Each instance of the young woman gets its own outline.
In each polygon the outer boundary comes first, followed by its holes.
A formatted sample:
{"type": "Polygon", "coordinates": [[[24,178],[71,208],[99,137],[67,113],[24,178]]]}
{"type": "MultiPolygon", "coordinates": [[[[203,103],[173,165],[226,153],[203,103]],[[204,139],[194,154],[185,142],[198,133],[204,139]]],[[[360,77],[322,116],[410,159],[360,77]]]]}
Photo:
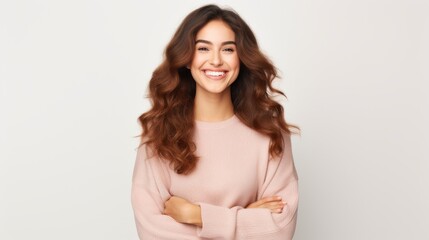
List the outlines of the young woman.
{"type": "Polygon", "coordinates": [[[132,202],[138,232],[140,239],[170,239],[174,240],[197,239],[272,239],[292,239],[296,224],[298,200],[298,178],[292,158],[290,137],[292,126],[285,122],[282,106],[270,97],[274,94],[284,94],[271,86],[277,75],[275,68],[260,51],[255,37],[248,25],[234,11],[222,9],[214,5],[207,5],[193,11],[184,19],[166,48],[164,61],[154,72],[149,84],[149,95],[153,107],[139,117],[143,130],[134,170],[132,190],[132,202]]]}

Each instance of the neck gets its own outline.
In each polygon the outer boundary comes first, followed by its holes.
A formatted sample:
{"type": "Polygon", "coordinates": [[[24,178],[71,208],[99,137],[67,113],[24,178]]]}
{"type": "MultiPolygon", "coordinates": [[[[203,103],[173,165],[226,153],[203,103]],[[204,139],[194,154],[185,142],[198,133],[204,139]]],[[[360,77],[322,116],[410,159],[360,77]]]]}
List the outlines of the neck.
{"type": "Polygon", "coordinates": [[[194,114],[195,120],[211,122],[218,121],[226,120],[234,115],[234,110],[231,98],[230,89],[218,94],[204,92],[196,90],[194,105],[194,114]]]}

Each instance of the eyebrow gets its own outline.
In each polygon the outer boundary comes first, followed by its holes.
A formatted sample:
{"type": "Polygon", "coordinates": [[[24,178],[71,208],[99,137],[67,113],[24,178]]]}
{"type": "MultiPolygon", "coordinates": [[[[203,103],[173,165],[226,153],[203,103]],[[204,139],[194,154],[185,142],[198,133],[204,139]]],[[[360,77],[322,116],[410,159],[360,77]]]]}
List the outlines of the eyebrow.
{"type": "MultiPolygon", "coordinates": [[[[207,40],[199,39],[200,40],[196,40],[195,44],[199,43],[202,42],[200,43],[205,43],[211,45],[213,45],[213,43],[207,40]]],[[[230,44],[232,44],[236,45],[235,41],[224,41],[226,42],[222,42],[221,45],[222,46],[230,44]]]]}

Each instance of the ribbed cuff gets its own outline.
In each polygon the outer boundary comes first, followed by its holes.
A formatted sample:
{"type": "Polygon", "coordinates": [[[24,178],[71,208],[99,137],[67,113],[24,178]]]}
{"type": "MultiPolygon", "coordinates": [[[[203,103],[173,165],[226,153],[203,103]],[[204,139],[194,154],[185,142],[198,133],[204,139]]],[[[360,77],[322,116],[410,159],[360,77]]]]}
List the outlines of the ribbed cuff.
{"type": "Polygon", "coordinates": [[[202,228],[198,228],[197,233],[199,237],[210,238],[215,238],[234,239],[236,226],[237,209],[231,209],[223,207],[217,206],[212,205],[204,203],[198,203],[201,208],[202,228]]]}

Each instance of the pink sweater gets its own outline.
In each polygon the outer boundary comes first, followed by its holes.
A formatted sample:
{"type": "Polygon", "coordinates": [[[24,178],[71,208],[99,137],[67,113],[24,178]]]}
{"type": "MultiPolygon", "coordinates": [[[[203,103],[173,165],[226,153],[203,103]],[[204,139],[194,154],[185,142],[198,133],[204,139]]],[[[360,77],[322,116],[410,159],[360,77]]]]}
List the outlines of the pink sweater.
{"type": "Polygon", "coordinates": [[[269,138],[245,126],[234,114],[232,118],[218,122],[206,122],[196,121],[195,141],[197,148],[196,154],[201,157],[196,168],[190,175],[178,175],[164,162],[149,156],[144,145],[138,149],[133,177],[132,192],[132,201],[139,238],[143,240],[159,239],[164,240],[189,240],[204,239],[283,240],[292,239],[296,225],[298,202],[298,178],[292,158],[290,136],[284,134],[285,146],[283,156],[279,159],[269,159],[269,138]],[[164,207],[164,202],[172,195],[184,198],[194,203],[200,204],[203,228],[176,222],[173,218],[162,214],[164,207]],[[260,208],[246,209],[247,205],[261,198],[275,195],[281,196],[287,203],[282,213],[272,213],[267,209],[260,208]]]}

